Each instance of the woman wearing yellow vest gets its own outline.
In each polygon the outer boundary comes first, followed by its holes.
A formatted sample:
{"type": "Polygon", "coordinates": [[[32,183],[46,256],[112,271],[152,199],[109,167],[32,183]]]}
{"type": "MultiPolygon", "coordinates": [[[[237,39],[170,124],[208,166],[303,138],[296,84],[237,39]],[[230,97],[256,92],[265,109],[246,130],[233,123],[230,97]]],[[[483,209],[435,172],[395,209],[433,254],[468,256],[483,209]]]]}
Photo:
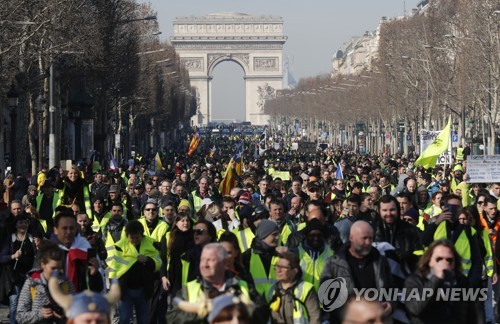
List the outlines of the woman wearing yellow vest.
{"type": "Polygon", "coordinates": [[[299,256],[290,252],[285,252],[280,254],[278,262],[275,266],[278,282],[271,286],[268,292],[267,292],[273,323],[320,323],[320,316],[319,301],[315,290],[312,284],[301,280],[302,275],[302,271],[299,264],[299,256]]]}
{"type": "MultiPolygon", "coordinates": [[[[194,225],[193,234],[194,246],[181,256],[182,270],[182,277],[175,280],[181,279],[182,286],[185,286],[190,281],[196,279],[199,275],[199,266],[201,253],[205,245],[216,242],[217,237],[216,230],[213,224],[205,220],[200,220],[194,225]]],[[[176,285],[179,283],[171,283],[176,285]]]]}
{"type": "Polygon", "coordinates": [[[162,265],[160,268],[160,272],[163,290],[168,291],[171,295],[175,295],[181,288],[182,265],[180,257],[194,246],[192,225],[191,224],[190,215],[182,212],[175,217],[171,231],[166,234],[161,241],[160,246],[162,265]]]}
{"type": "Polygon", "coordinates": [[[72,167],[65,177],[58,177],[54,185],[55,188],[59,189],[59,200],[57,204],[58,205],[70,206],[74,204],[78,205],[80,211],[85,211],[90,219],[92,218],[92,214],[91,199],[88,184],[81,176],[80,170],[76,167],[72,167]]]}

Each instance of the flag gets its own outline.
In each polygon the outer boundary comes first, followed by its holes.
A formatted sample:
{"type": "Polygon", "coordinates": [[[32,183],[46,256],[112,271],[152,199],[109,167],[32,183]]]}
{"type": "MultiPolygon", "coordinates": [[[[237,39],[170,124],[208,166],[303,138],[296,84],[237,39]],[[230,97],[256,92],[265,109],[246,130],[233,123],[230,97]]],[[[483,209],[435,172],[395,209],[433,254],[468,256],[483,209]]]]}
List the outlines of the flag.
{"type": "Polygon", "coordinates": [[[197,128],[195,128],[195,131],[191,140],[187,154],[189,156],[191,156],[196,150],[201,140],[201,137],[199,133],[198,132],[197,128]]]}
{"type": "Polygon", "coordinates": [[[110,164],[109,169],[114,171],[118,170],[118,165],[115,160],[113,155],[110,151],[110,164]]]}
{"type": "Polygon", "coordinates": [[[266,129],[261,136],[259,142],[259,156],[263,155],[266,150],[267,150],[266,144],[267,136],[266,131],[267,133],[267,129],[266,129]]]}
{"type": "Polygon", "coordinates": [[[335,176],[336,179],[344,179],[343,174],[340,163],[338,163],[337,166],[337,168],[335,176]]]}
{"type": "Polygon", "coordinates": [[[215,144],[211,150],[210,151],[209,156],[211,159],[214,155],[216,151],[216,147],[215,144]]]}
{"type": "Polygon", "coordinates": [[[445,127],[428,147],[426,148],[415,162],[414,165],[420,165],[427,168],[435,167],[439,155],[448,149],[450,140],[450,134],[451,116],[450,116],[447,124],[445,127]]]}
{"type": "Polygon", "coordinates": [[[155,168],[155,170],[157,173],[162,171],[162,167],[163,169],[161,158],[158,152],[157,153],[154,160],[155,168]]]}
{"type": "Polygon", "coordinates": [[[74,241],[69,249],[61,244],[59,246],[62,250],[67,251],[66,258],[65,275],[73,284],[75,288],[75,292],[78,288],[78,284],[82,278],[79,278],[79,265],[87,263],[87,251],[91,247],[87,240],[81,236],[77,235],[74,240],[74,241]]]}
{"type": "Polygon", "coordinates": [[[243,163],[242,158],[243,150],[243,146],[241,143],[236,149],[235,153],[231,159],[228,165],[226,173],[220,185],[219,189],[221,196],[225,196],[229,195],[232,188],[236,187],[237,181],[237,177],[241,176],[242,172],[242,167],[243,163]]]}

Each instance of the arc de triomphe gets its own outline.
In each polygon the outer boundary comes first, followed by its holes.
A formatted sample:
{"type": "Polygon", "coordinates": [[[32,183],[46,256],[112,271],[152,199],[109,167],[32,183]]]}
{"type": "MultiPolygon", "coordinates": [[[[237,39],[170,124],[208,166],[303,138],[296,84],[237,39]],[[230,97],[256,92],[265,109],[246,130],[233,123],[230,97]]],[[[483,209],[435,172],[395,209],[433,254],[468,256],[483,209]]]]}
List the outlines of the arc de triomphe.
{"type": "Polygon", "coordinates": [[[256,125],[262,125],[267,123],[268,119],[263,110],[265,100],[274,97],[277,90],[282,89],[283,73],[282,50],[287,37],[283,35],[283,21],[281,17],[267,16],[254,16],[238,13],[217,13],[199,17],[176,17],[173,22],[174,34],[170,39],[182,63],[188,69],[191,85],[196,88],[197,93],[198,107],[197,115],[192,118],[194,125],[206,124],[212,120],[211,87],[212,73],[217,65],[224,61],[233,61],[240,65],[244,71],[245,88],[246,120],[256,125]]]}

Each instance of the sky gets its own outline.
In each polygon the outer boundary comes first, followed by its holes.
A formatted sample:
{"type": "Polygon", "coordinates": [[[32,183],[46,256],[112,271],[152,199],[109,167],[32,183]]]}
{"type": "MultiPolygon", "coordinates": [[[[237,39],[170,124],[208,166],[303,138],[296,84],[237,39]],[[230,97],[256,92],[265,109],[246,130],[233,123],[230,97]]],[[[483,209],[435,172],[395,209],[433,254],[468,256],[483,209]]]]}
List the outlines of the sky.
{"type": "MultiPolygon", "coordinates": [[[[138,0],[138,2],[150,3],[157,16],[162,40],[168,40],[173,34],[172,24],[174,17],[185,16],[203,16],[211,13],[224,12],[235,12],[253,15],[269,15],[282,17],[284,21],[284,35],[289,37],[284,47],[284,55],[290,58],[293,75],[297,81],[301,78],[314,76],[321,74],[330,73],[332,56],[350,37],[363,35],[367,31],[375,31],[383,15],[389,18],[402,16],[417,5],[417,0],[282,0],[156,0],[146,1],[138,0]]],[[[243,71],[235,62],[223,62],[216,67],[213,74],[212,91],[213,119],[244,119],[244,88],[243,71]]]]}

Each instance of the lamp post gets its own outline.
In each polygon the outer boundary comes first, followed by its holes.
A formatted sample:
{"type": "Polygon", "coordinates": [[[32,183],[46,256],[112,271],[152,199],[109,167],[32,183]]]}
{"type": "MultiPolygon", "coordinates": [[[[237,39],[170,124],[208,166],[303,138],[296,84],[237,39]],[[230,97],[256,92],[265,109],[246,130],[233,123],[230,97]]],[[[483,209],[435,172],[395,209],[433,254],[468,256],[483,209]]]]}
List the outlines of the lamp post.
{"type": "Polygon", "coordinates": [[[41,170],[43,166],[43,161],[44,157],[43,150],[43,141],[44,143],[43,136],[43,114],[45,106],[46,100],[42,95],[41,92],[35,100],[37,113],[38,123],[38,143],[39,147],[38,152],[38,170],[41,170]]]}
{"type": "Polygon", "coordinates": [[[16,88],[14,83],[12,83],[10,88],[7,94],[9,108],[11,123],[11,143],[10,156],[11,164],[10,162],[11,168],[11,172],[15,172],[17,164],[16,157],[16,153],[15,155],[17,145],[16,140],[17,126],[16,128],[17,114],[17,110],[19,94],[16,88]]]}

